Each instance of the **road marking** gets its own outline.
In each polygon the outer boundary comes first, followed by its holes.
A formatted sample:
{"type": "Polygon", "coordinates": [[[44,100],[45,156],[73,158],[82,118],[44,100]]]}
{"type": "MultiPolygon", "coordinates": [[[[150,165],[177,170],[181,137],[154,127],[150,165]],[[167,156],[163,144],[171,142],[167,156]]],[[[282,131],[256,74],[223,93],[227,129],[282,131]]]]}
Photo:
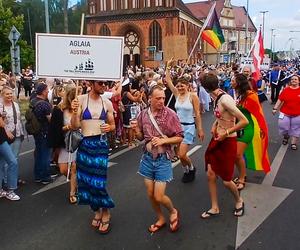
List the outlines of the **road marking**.
{"type": "Polygon", "coordinates": [[[21,156],[23,156],[30,153],[34,152],[34,149],[30,150],[23,152],[19,154],[19,158],[21,156]]]}
{"type": "Polygon", "coordinates": [[[271,165],[271,170],[269,174],[265,176],[265,177],[262,183],[264,185],[268,185],[272,186],[278,172],[282,162],[287,150],[288,146],[286,145],[281,145],[281,146],[276,155],[271,165]]]}
{"type": "MultiPolygon", "coordinates": [[[[65,184],[67,183],[66,179],[67,178],[63,175],[56,178],[54,182],[47,185],[40,189],[31,195],[36,195],[52,189],[65,184]]],[[[108,167],[110,167],[117,164],[118,163],[113,162],[109,162],[108,165],[108,167]]]]}
{"type": "Polygon", "coordinates": [[[271,172],[266,176],[261,184],[247,183],[246,188],[242,192],[242,196],[245,202],[245,215],[238,218],[237,230],[236,239],[236,249],[238,249],[243,243],[272,213],[289,195],[293,190],[289,189],[281,188],[272,186],[282,162],[285,154],[287,150],[287,146],[281,145],[271,165],[271,172]]]}
{"type": "MultiPolygon", "coordinates": [[[[202,148],[202,145],[198,145],[192,148],[192,149],[188,151],[187,155],[189,156],[191,155],[201,148],[202,148]]],[[[172,164],[172,168],[174,168],[181,163],[179,159],[178,161],[177,161],[173,163],[172,164]]]]}

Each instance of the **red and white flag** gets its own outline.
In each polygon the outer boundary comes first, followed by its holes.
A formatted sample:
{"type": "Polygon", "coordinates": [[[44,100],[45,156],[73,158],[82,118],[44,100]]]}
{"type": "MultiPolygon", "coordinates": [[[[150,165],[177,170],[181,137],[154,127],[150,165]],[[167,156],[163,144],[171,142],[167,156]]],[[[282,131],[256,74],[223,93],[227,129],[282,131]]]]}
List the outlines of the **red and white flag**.
{"type": "Polygon", "coordinates": [[[253,58],[253,62],[254,68],[253,76],[254,80],[258,81],[260,78],[261,73],[260,72],[260,67],[263,61],[264,57],[264,48],[262,35],[260,30],[256,37],[252,46],[251,54],[253,58]]]}

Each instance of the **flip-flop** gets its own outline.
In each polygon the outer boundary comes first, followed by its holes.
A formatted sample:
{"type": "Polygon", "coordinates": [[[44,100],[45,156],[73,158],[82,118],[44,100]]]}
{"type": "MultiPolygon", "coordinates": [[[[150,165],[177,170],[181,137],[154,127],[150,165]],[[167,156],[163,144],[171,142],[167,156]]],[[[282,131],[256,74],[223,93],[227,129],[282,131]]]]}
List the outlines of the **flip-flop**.
{"type": "Polygon", "coordinates": [[[94,218],[93,219],[91,225],[92,227],[96,229],[97,228],[99,228],[101,222],[101,218],[98,219],[94,218]]]}
{"type": "Polygon", "coordinates": [[[160,225],[156,223],[154,224],[152,224],[148,229],[148,230],[150,233],[154,233],[158,231],[167,225],[165,224],[167,223],[164,223],[160,225]]]}
{"type": "Polygon", "coordinates": [[[108,234],[110,232],[111,228],[111,224],[110,220],[106,221],[101,221],[99,226],[98,231],[100,234],[108,234]],[[107,229],[105,230],[100,230],[100,226],[102,225],[103,226],[108,225],[107,229]]]}
{"type": "Polygon", "coordinates": [[[206,211],[202,213],[201,216],[202,219],[207,219],[216,217],[220,215],[220,211],[219,213],[212,213],[208,211],[206,211]]]}
{"type": "Polygon", "coordinates": [[[240,191],[244,189],[246,184],[245,182],[240,181],[239,180],[236,184],[238,191],[240,191]],[[240,185],[242,186],[239,186],[240,185]]]}
{"type": "Polygon", "coordinates": [[[239,217],[243,216],[245,211],[245,207],[244,202],[242,202],[242,206],[239,208],[235,208],[234,211],[234,216],[239,217]]]}
{"type": "Polygon", "coordinates": [[[170,221],[169,227],[171,232],[173,233],[177,231],[178,231],[179,227],[179,212],[176,208],[177,214],[177,216],[174,220],[170,221]],[[175,227],[172,226],[176,223],[175,227]]]}

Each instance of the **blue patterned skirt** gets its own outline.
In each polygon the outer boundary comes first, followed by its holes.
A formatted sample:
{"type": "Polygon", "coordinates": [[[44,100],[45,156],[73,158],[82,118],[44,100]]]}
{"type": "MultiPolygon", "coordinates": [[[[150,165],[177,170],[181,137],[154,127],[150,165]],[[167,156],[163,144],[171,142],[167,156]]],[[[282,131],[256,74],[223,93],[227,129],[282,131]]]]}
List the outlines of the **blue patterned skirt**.
{"type": "Polygon", "coordinates": [[[109,149],[108,148],[108,144],[106,136],[94,136],[84,137],[80,144],[78,149],[76,162],[77,166],[77,173],[78,195],[78,204],[89,205],[93,211],[97,211],[101,208],[114,208],[114,202],[109,196],[106,190],[107,178],[108,156],[109,149]]]}

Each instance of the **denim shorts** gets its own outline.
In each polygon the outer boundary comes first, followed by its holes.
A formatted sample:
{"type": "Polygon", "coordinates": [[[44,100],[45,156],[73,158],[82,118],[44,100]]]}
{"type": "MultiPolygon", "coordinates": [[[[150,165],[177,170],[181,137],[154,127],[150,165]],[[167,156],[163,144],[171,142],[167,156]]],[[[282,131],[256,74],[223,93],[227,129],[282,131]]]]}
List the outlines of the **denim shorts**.
{"type": "Polygon", "coordinates": [[[184,133],[184,137],[182,143],[185,144],[190,145],[194,144],[195,140],[195,134],[196,132],[195,125],[182,125],[182,128],[184,133]]]}
{"type": "Polygon", "coordinates": [[[168,159],[167,154],[159,154],[156,159],[153,159],[153,155],[149,152],[145,152],[142,157],[140,164],[138,173],[142,176],[148,179],[158,182],[170,182],[173,178],[173,174],[171,161],[168,159]]]}

